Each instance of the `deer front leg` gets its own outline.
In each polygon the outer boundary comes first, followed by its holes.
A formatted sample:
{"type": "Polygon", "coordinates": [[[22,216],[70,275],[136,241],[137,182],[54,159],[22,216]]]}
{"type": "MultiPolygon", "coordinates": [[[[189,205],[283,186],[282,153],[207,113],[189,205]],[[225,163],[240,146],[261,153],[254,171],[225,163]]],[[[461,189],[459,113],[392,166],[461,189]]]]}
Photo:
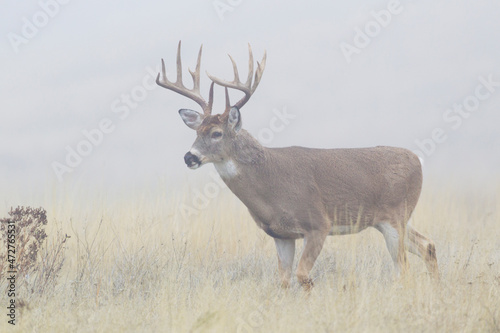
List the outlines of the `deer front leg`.
{"type": "Polygon", "coordinates": [[[278,259],[279,271],[283,288],[287,288],[290,286],[290,282],[293,264],[295,252],[295,239],[282,239],[274,238],[277,250],[278,255],[278,259]]]}
{"type": "Polygon", "coordinates": [[[299,282],[303,287],[306,291],[310,291],[313,286],[313,282],[309,277],[309,273],[313,266],[322,249],[325,240],[328,234],[324,232],[320,231],[315,231],[308,234],[304,236],[304,249],[299,262],[297,272],[297,277],[299,282]]]}

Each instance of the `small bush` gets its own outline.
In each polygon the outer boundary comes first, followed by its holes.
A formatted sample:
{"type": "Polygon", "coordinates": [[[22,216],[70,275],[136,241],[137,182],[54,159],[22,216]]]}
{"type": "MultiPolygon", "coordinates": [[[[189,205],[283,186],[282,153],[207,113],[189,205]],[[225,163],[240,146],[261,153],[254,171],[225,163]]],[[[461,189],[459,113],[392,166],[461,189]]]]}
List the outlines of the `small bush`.
{"type": "Polygon", "coordinates": [[[2,241],[2,247],[0,251],[0,281],[4,281],[8,270],[8,225],[14,225],[15,231],[15,253],[15,269],[17,272],[17,288],[27,287],[30,292],[34,292],[43,293],[49,285],[53,285],[57,275],[62,267],[64,260],[64,244],[69,236],[66,235],[62,236],[59,232],[54,242],[48,244],[45,229],[47,222],[46,210],[42,208],[18,207],[9,211],[9,217],[0,219],[0,232],[2,241]]]}

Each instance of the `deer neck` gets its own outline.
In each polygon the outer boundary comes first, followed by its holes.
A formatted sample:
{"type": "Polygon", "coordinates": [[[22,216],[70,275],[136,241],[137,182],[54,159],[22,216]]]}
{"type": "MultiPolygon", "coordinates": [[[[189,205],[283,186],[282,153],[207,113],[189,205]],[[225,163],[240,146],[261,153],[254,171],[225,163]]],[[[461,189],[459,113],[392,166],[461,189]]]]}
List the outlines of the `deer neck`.
{"type": "Polygon", "coordinates": [[[254,169],[260,165],[265,161],[265,148],[249,133],[242,128],[233,141],[229,157],[220,162],[214,164],[217,171],[223,180],[229,185],[228,183],[236,179],[242,179],[250,171],[249,168],[254,169]]]}

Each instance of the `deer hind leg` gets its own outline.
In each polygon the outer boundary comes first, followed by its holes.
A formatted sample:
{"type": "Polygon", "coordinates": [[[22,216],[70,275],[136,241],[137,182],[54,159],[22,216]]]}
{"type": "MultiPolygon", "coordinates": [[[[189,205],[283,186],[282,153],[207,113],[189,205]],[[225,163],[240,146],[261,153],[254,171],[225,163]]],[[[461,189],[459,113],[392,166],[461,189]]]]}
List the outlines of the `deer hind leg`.
{"type": "Polygon", "coordinates": [[[392,223],[384,222],[373,226],[382,233],[385,239],[387,248],[391,256],[395,266],[397,276],[399,276],[406,273],[408,267],[404,241],[405,237],[404,227],[395,228],[392,223]]]}
{"type": "Polygon", "coordinates": [[[275,244],[277,249],[278,257],[278,263],[279,271],[281,279],[282,287],[287,289],[290,285],[290,282],[295,252],[295,239],[281,239],[275,238],[275,244]]]}
{"type": "Polygon", "coordinates": [[[304,240],[304,249],[299,262],[297,270],[297,277],[299,282],[303,287],[306,291],[310,291],[313,286],[313,281],[309,278],[309,274],[315,262],[321,251],[326,238],[329,232],[316,231],[305,235],[304,240]]]}
{"type": "Polygon", "coordinates": [[[406,244],[410,252],[418,256],[423,259],[426,265],[429,272],[434,279],[439,280],[439,273],[437,260],[436,253],[436,249],[433,241],[424,236],[414,229],[408,223],[407,228],[407,237],[406,244]]]}

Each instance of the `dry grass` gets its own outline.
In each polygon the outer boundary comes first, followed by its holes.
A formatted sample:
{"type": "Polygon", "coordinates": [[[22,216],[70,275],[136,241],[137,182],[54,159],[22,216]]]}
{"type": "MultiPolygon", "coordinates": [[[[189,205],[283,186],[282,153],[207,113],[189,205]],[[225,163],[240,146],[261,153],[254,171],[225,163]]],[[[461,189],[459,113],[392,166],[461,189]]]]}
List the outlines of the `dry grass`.
{"type": "MultiPolygon", "coordinates": [[[[273,240],[257,228],[244,207],[230,193],[224,192],[211,202],[210,207],[188,221],[183,220],[177,209],[186,196],[163,197],[149,203],[146,199],[114,205],[100,200],[80,214],[74,206],[48,208],[49,225],[47,231],[49,241],[59,229],[71,236],[66,243],[65,264],[54,286],[41,295],[22,290],[18,299],[24,302],[16,327],[7,324],[5,317],[0,321],[0,331],[45,332],[255,332],[322,332],[344,331],[363,332],[458,332],[500,332],[500,194],[498,189],[488,194],[444,190],[424,192],[412,224],[435,241],[442,279],[441,283],[435,285],[427,275],[424,263],[410,254],[410,274],[405,280],[394,280],[392,276],[393,267],[382,236],[375,230],[367,230],[357,235],[329,237],[323,251],[312,272],[316,287],[308,297],[300,288],[295,279],[291,290],[280,290],[277,273],[277,261],[273,240]]],[[[0,298],[3,309],[8,299],[3,292],[0,298]]]]}

